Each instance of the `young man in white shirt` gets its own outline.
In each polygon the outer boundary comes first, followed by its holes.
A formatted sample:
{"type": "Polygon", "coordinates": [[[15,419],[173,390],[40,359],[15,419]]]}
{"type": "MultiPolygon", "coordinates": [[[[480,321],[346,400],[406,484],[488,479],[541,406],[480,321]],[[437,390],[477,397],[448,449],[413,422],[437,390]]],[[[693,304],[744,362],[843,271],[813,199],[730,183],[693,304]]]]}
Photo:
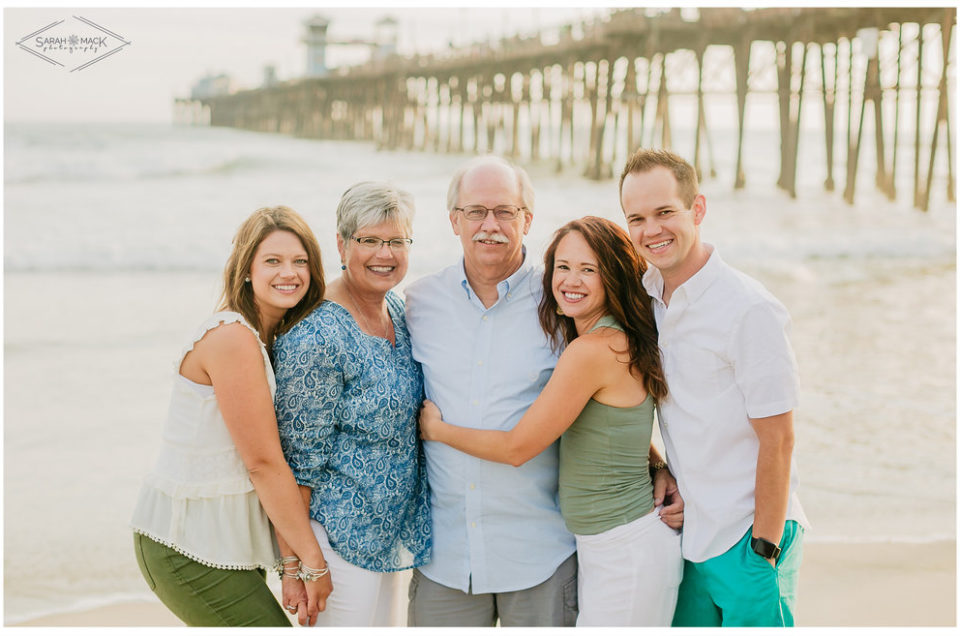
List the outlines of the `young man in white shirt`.
{"type": "Polygon", "coordinates": [[[628,160],[620,180],[620,196],[631,239],[650,266],[642,281],[653,300],[669,394],[657,408],[668,461],[686,505],[682,547],[685,564],[673,626],[793,626],[803,530],[808,524],[796,495],[797,478],[793,465],[793,416],[798,394],[796,364],[788,338],[789,316],[783,306],[760,283],[725,264],[714,247],[700,240],[700,226],[706,214],[706,198],[699,192],[695,170],[685,160],[665,150],[639,150],[628,160]]]}

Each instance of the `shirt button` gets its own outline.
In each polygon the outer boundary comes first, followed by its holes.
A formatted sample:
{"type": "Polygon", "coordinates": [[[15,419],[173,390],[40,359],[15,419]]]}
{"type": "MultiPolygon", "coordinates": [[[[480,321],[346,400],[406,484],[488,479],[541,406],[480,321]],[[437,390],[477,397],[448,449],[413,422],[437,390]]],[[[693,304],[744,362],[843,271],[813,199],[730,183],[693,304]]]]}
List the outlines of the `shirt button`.
{"type": "Polygon", "coordinates": [[[482,318],[483,321],[487,321],[488,320],[488,316],[486,315],[485,314],[482,318]]]}
{"type": "Polygon", "coordinates": [[[481,366],[483,365],[483,361],[482,360],[477,362],[477,366],[481,366]]]}
{"type": "Polygon", "coordinates": [[[472,405],[477,406],[479,404],[478,400],[473,400],[472,403],[472,405]]]}
{"type": "Polygon", "coordinates": [[[472,524],[471,522],[471,527],[476,528],[476,524],[474,521],[472,524]]]}
{"type": "Polygon", "coordinates": [[[471,483],[469,487],[472,490],[476,489],[475,488],[475,484],[471,483]]]}

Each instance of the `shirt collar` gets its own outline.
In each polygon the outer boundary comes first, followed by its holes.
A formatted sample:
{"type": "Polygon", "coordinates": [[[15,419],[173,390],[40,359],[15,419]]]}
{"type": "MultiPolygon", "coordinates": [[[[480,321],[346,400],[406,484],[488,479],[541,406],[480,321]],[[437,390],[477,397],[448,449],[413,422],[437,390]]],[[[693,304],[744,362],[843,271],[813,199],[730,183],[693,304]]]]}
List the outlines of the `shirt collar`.
{"type": "Polygon", "coordinates": [[[662,276],[657,268],[648,265],[648,267],[642,278],[642,282],[650,297],[662,302],[662,295],[664,283],[662,276]]]}
{"type": "Polygon", "coordinates": [[[681,286],[685,291],[688,302],[692,302],[702,295],[718,277],[724,264],[715,246],[710,244],[704,243],[705,247],[712,250],[708,260],[701,269],[697,272],[681,286]]]}
{"type": "MultiPolygon", "coordinates": [[[[725,264],[721,258],[717,249],[711,244],[703,243],[711,252],[707,262],[692,276],[674,291],[674,297],[679,291],[683,294],[688,302],[692,302],[702,295],[718,277],[725,264]]],[[[661,302],[664,284],[663,276],[656,267],[649,266],[642,279],[643,284],[650,296],[661,302]]]]}
{"type": "MultiPolygon", "coordinates": [[[[506,298],[506,294],[519,286],[524,279],[533,271],[534,267],[526,258],[527,250],[526,246],[522,244],[522,252],[523,260],[520,266],[515,272],[505,279],[497,284],[497,287],[500,299],[506,298]]],[[[468,281],[465,270],[465,260],[461,255],[459,272],[460,274],[460,283],[468,299],[472,299],[475,295],[468,281]]]]}

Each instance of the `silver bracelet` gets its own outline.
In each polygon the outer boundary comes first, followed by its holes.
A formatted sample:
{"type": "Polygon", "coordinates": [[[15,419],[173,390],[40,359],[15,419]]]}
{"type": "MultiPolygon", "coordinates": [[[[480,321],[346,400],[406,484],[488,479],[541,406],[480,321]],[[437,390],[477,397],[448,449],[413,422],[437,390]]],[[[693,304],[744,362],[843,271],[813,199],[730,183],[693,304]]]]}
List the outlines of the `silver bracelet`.
{"type": "Polygon", "coordinates": [[[311,568],[303,563],[301,561],[299,568],[299,578],[305,582],[309,582],[318,580],[329,573],[329,567],[325,567],[317,569],[311,568]]]}
{"type": "Polygon", "coordinates": [[[274,565],[274,570],[278,575],[282,577],[285,571],[288,564],[299,563],[299,558],[295,556],[286,556],[277,560],[274,565]]]}

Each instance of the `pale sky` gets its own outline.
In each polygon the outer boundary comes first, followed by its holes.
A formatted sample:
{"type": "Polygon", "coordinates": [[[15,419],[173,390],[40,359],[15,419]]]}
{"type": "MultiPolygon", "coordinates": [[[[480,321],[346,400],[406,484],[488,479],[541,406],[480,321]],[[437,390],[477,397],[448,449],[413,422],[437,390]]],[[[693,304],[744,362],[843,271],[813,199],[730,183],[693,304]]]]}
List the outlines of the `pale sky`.
{"type": "MultiPolygon", "coordinates": [[[[331,39],[372,38],[375,21],[388,14],[398,20],[399,51],[424,53],[446,47],[450,43],[461,44],[546,29],[592,17],[607,10],[569,7],[544,7],[520,9],[451,7],[447,6],[412,8],[394,5],[378,8],[309,8],[265,9],[249,8],[165,9],[56,7],[44,9],[5,8],[3,12],[4,52],[4,121],[9,122],[170,122],[174,96],[187,96],[194,81],[206,74],[227,73],[239,86],[256,87],[262,82],[264,65],[273,64],[281,81],[302,76],[306,67],[303,20],[319,12],[331,21],[328,33],[331,39]],[[68,67],[57,67],[17,47],[15,42],[60,19],[75,24],[76,16],[89,20],[123,37],[132,45],[82,70],[70,72],[68,67]]],[[[337,47],[328,50],[328,65],[362,62],[367,54],[363,47],[337,47]]]]}

